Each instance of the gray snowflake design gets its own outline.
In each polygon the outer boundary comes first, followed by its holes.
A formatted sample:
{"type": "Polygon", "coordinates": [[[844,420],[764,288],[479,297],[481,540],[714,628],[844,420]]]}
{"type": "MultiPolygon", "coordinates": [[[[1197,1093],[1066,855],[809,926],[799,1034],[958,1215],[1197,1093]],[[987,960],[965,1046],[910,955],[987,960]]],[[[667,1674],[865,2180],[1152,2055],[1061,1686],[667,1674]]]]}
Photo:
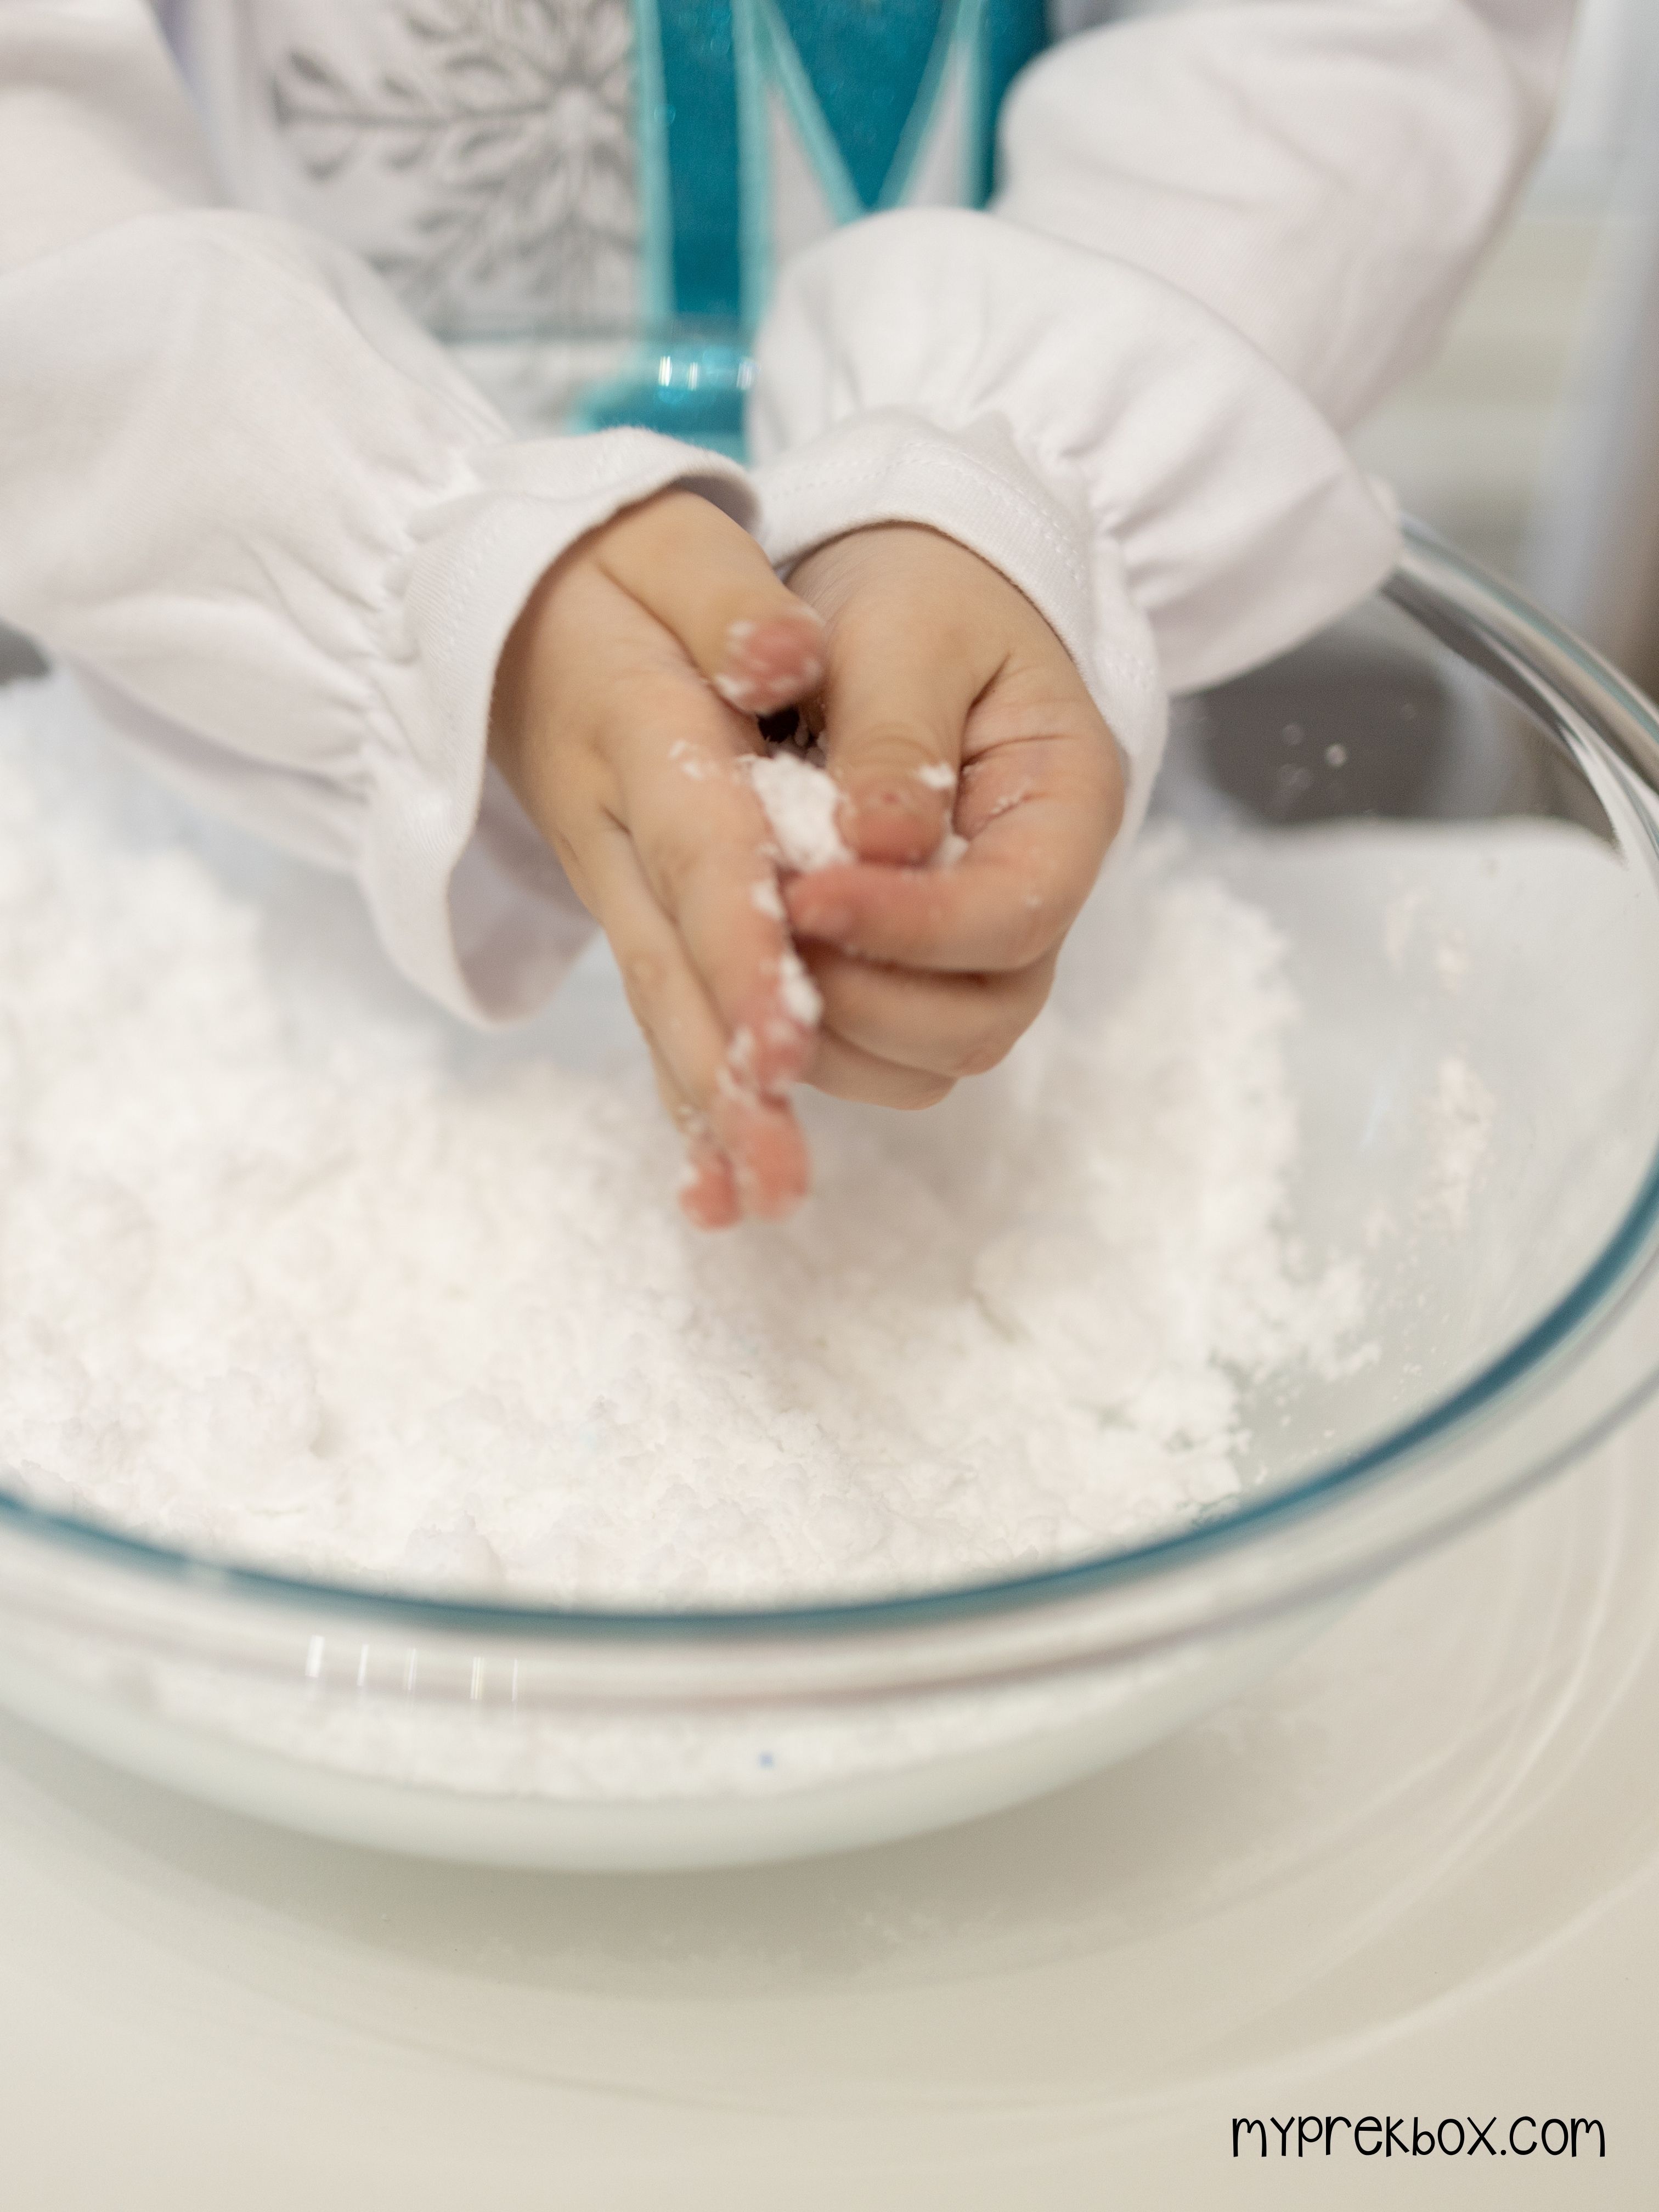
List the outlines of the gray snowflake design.
{"type": "Polygon", "coordinates": [[[468,301],[510,298],[538,319],[574,328],[618,329],[632,320],[636,290],[639,228],[633,135],[632,12],[628,0],[395,0],[388,12],[405,36],[407,58],[365,84],[352,84],[321,54],[301,48],[286,52],[270,76],[273,118],[313,185],[327,185],[366,165],[402,187],[409,204],[396,240],[370,258],[428,322],[469,321],[468,301]]]}

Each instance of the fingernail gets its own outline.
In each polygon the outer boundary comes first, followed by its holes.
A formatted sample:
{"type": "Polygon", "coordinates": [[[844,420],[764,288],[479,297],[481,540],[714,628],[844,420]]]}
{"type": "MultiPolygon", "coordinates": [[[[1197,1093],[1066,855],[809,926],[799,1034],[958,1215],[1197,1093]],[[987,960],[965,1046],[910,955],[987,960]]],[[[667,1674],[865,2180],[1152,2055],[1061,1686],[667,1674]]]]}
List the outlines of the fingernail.
{"type": "Polygon", "coordinates": [[[732,1226],[738,1215],[725,1158],[711,1144],[694,1143],[688,1152],[677,1188],[677,1197],[683,1213],[694,1226],[707,1231],[732,1226]]]}
{"type": "Polygon", "coordinates": [[[731,623],[724,641],[721,666],[712,680],[720,696],[741,712],[757,714],[791,702],[813,688],[823,678],[824,665],[821,620],[805,605],[797,611],[758,621],[740,619],[731,623]]]}

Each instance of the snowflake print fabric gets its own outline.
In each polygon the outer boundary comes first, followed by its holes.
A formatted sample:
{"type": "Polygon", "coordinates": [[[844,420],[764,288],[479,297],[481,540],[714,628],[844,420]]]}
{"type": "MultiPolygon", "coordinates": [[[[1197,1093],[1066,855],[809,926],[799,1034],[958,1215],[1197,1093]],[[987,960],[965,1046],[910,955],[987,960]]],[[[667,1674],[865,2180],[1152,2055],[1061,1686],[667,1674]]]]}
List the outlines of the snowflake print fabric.
{"type": "Polygon", "coordinates": [[[1008,82],[1045,39],[1042,0],[169,0],[161,21],[198,93],[234,201],[325,234],[366,257],[429,328],[455,338],[627,338],[684,329],[732,337],[759,325],[786,259],[860,214],[896,204],[978,204],[988,190],[994,114],[1008,82]]]}
{"type": "Polygon", "coordinates": [[[639,233],[633,123],[633,27],[628,0],[409,0],[345,14],[333,0],[280,10],[281,37],[262,52],[264,98],[305,215],[325,204],[324,227],[356,245],[430,324],[485,322],[532,300],[544,319],[572,329],[624,330],[635,322],[639,233]]]}

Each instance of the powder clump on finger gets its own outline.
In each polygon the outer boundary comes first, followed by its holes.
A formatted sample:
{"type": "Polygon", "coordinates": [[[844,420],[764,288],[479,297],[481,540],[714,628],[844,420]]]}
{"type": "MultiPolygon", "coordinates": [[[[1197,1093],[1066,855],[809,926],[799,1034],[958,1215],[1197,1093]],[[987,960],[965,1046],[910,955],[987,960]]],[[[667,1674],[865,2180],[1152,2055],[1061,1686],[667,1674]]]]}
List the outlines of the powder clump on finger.
{"type": "Polygon", "coordinates": [[[839,787],[827,773],[796,754],[778,750],[763,756],[746,756],[740,764],[759,798],[782,867],[789,872],[805,873],[854,862],[856,856],[840,832],[837,818],[842,796],[839,787]]]}

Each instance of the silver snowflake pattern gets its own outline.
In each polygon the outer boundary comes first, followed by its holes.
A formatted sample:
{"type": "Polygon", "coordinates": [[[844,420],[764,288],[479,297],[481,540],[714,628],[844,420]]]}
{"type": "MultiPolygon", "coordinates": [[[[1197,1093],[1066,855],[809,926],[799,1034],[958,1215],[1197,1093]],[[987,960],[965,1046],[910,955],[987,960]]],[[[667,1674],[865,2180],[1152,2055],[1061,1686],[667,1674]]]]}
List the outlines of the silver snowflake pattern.
{"type": "Polygon", "coordinates": [[[370,258],[428,320],[465,319],[468,301],[507,296],[544,319],[574,327],[616,327],[632,319],[638,244],[632,97],[632,10],[625,0],[399,0],[388,12],[406,37],[407,59],[356,86],[315,51],[289,50],[270,74],[273,118],[313,184],[326,186],[365,163],[404,187],[410,201],[396,240],[370,258]]]}

